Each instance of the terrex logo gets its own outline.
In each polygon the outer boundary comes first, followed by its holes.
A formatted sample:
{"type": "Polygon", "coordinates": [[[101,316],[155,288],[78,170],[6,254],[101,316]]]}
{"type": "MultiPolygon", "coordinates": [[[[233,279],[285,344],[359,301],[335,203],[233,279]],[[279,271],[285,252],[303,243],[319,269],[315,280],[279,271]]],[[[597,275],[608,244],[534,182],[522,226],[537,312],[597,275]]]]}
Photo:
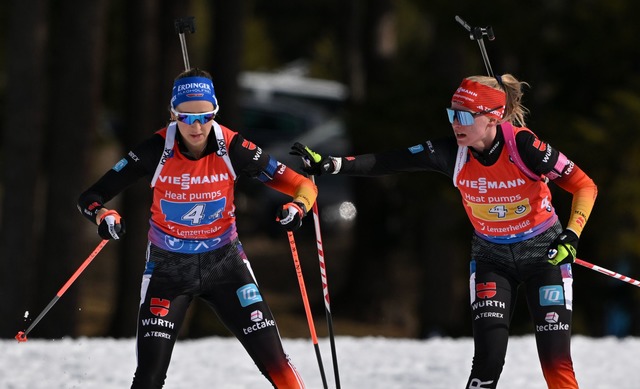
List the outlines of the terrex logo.
{"type": "Polygon", "coordinates": [[[513,180],[503,181],[488,181],[485,177],[481,177],[476,180],[459,180],[458,185],[461,186],[474,189],[478,189],[478,193],[487,193],[489,189],[502,189],[515,188],[525,184],[526,182],[523,178],[518,178],[513,180]]]}

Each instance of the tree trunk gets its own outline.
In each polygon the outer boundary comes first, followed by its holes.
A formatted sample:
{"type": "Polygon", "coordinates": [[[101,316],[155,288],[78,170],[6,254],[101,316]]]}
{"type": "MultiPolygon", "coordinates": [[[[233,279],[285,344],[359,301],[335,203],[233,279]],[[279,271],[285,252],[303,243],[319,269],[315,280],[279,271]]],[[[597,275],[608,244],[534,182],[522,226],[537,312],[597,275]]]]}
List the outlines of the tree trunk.
{"type": "MultiPolygon", "coordinates": [[[[104,26],[106,13],[106,0],[99,0],[88,2],[65,0],[57,2],[53,8],[50,59],[51,82],[47,142],[45,152],[45,168],[47,183],[47,192],[44,242],[38,257],[39,283],[43,288],[39,297],[41,303],[47,303],[87,256],[91,250],[81,244],[80,232],[87,225],[76,209],[76,201],[83,187],[88,170],[94,136],[100,124],[104,26]]],[[[77,287],[71,287],[43,321],[40,333],[47,337],[58,337],[76,334],[76,316],[79,309],[77,287]]],[[[96,236],[95,243],[100,241],[96,236]]]]}
{"type": "MultiPolygon", "coordinates": [[[[238,90],[237,81],[240,70],[240,63],[242,58],[243,42],[243,32],[245,9],[245,1],[241,0],[216,2],[213,12],[212,41],[212,50],[206,53],[206,62],[210,64],[210,69],[192,65],[192,67],[199,67],[209,71],[212,75],[216,95],[221,106],[220,116],[217,120],[232,129],[238,130],[237,126],[240,124],[240,113],[238,107],[238,90]]],[[[184,336],[193,337],[209,336],[213,334],[220,335],[227,335],[229,331],[214,323],[219,323],[211,311],[210,307],[197,301],[192,305],[190,319],[185,324],[183,331],[184,336]]]]}
{"type": "MultiPolygon", "coordinates": [[[[145,0],[130,3],[125,22],[128,28],[127,35],[125,65],[126,70],[125,105],[125,119],[126,127],[120,137],[125,152],[153,134],[168,123],[169,115],[168,109],[171,95],[171,87],[175,76],[185,69],[182,64],[179,39],[174,29],[174,22],[176,18],[188,16],[189,1],[177,3],[168,1],[145,0]]],[[[140,285],[144,268],[152,192],[147,181],[140,181],[125,190],[121,195],[120,210],[127,223],[127,234],[119,243],[116,295],[114,303],[114,311],[109,328],[109,336],[130,337],[135,335],[137,315],[140,296],[140,285]]]]}
{"type": "Polygon", "coordinates": [[[216,2],[213,21],[213,50],[207,53],[216,93],[222,108],[221,119],[225,125],[236,129],[240,123],[240,114],[238,106],[238,77],[240,72],[243,49],[243,30],[245,15],[245,0],[236,0],[234,1],[224,1],[216,2]]]}
{"type": "Polygon", "coordinates": [[[34,204],[42,204],[40,187],[41,173],[41,153],[43,138],[45,114],[45,76],[47,24],[47,0],[35,0],[27,2],[22,0],[12,0],[5,6],[7,23],[6,60],[5,110],[2,137],[2,189],[0,193],[2,204],[0,220],[0,297],[3,302],[0,306],[0,332],[6,335],[28,326],[30,322],[23,319],[26,310],[34,313],[45,306],[36,303],[36,296],[44,292],[36,282],[36,260],[37,250],[41,245],[38,233],[41,229],[35,220],[42,220],[34,204]]]}

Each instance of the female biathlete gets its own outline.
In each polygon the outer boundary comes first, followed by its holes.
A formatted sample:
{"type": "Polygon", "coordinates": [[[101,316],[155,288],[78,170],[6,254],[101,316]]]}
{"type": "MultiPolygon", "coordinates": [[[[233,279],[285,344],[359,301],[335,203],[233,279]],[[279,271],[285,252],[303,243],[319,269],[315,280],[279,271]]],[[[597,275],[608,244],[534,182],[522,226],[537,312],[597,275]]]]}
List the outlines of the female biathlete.
{"type": "Polygon", "coordinates": [[[575,163],[526,128],[524,118],[526,110],[521,103],[523,84],[510,74],[495,77],[475,76],[465,78],[454,94],[447,112],[454,136],[421,143],[402,150],[346,157],[321,156],[300,143],[293,145],[292,154],[306,158],[312,163],[303,169],[311,174],[340,174],[370,176],[419,171],[434,171],[443,173],[452,178],[462,197],[462,202],[475,231],[472,238],[470,273],[472,324],[475,348],[471,373],[465,388],[496,388],[504,363],[511,316],[514,310],[518,287],[522,286],[534,324],[538,353],[545,379],[549,388],[577,388],[570,351],[572,308],[572,280],[571,263],[575,260],[579,237],[591,212],[597,193],[596,185],[575,163]],[[547,179],[574,195],[566,228],[562,228],[553,206],[547,179]],[[505,141],[512,141],[511,153],[505,141]],[[521,159],[521,165],[513,162],[521,159]]]}
{"type": "MultiPolygon", "coordinates": [[[[173,349],[188,307],[195,296],[203,299],[217,314],[226,327],[237,337],[262,373],[277,388],[304,388],[303,382],[283,350],[275,320],[258,286],[236,231],[234,189],[237,178],[241,176],[253,177],[274,189],[291,196],[292,200],[276,212],[277,220],[288,230],[297,229],[316,199],[317,189],[311,180],[294,172],[265,153],[248,139],[213,121],[219,108],[210,75],[205,71],[193,69],[179,75],[174,83],[171,101],[171,123],[132,150],[78,198],[78,207],[84,216],[98,225],[98,234],[105,239],[119,239],[125,232],[124,221],[116,211],[105,208],[105,204],[132,183],[143,177],[148,179],[153,192],[150,223],[137,326],[137,363],[132,388],[162,388],[173,349]]],[[[224,353],[224,350],[211,350],[212,353],[224,353]]]]}

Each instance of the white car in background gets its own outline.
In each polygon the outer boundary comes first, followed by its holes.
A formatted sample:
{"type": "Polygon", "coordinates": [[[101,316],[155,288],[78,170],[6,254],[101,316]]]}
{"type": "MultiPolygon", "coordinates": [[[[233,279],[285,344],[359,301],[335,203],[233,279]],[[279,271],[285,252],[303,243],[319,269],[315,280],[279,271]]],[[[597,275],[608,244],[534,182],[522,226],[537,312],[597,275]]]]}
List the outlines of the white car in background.
{"type": "MultiPolygon", "coordinates": [[[[277,73],[243,72],[239,79],[242,124],[240,128],[241,134],[261,147],[276,159],[301,173],[302,159],[288,154],[294,142],[303,143],[322,155],[350,155],[351,145],[341,114],[347,95],[347,88],[338,82],[305,77],[294,69],[277,73]]],[[[329,177],[320,176],[315,178],[319,189],[318,204],[323,235],[343,234],[353,228],[357,214],[351,182],[348,177],[337,175],[329,177]]],[[[274,235],[282,233],[273,219],[277,208],[287,201],[287,197],[266,187],[255,180],[245,180],[239,184],[236,203],[239,213],[249,212],[256,223],[255,228],[264,229],[274,235]]]]}

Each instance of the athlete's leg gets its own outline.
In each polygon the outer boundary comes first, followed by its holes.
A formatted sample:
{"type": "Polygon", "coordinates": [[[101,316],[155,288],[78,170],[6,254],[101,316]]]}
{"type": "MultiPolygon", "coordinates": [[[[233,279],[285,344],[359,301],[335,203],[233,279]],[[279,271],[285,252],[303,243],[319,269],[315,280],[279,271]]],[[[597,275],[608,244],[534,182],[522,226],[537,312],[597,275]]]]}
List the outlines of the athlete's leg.
{"type": "Polygon", "coordinates": [[[474,340],[474,354],[471,374],[465,388],[486,389],[495,388],[503,367],[508,343],[510,319],[515,302],[517,290],[517,284],[494,266],[483,262],[471,261],[471,268],[470,289],[472,324],[474,340]]]}
{"type": "Polygon", "coordinates": [[[203,284],[213,285],[200,296],[211,306],[228,329],[237,337],[262,373],[276,388],[304,388],[303,381],[283,349],[281,339],[272,312],[260,292],[245,254],[239,242],[232,242],[217,267],[225,268],[223,272],[214,270],[207,276],[217,278],[218,282],[209,282],[204,279],[207,275],[203,274],[203,284]],[[225,279],[220,280],[221,274],[225,279]]]}
{"type": "Polygon", "coordinates": [[[534,324],[536,342],[541,366],[549,389],[569,388],[573,389],[578,387],[573,368],[570,349],[572,313],[572,285],[571,264],[557,266],[547,265],[528,280],[526,284],[527,296],[529,308],[534,324]]]}
{"type": "Polygon", "coordinates": [[[187,283],[183,282],[190,277],[187,256],[183,254],[165,253],[159,252],[157,248],[151,247],[151,258],[148,262],[143,277],[141,291],[141,304],[139,309],[137,329],[137,366],[131,389],[163,388],[164,382],[174,346],[188,307],[192,299],[191,295],[185,293],[187,283]]]}

